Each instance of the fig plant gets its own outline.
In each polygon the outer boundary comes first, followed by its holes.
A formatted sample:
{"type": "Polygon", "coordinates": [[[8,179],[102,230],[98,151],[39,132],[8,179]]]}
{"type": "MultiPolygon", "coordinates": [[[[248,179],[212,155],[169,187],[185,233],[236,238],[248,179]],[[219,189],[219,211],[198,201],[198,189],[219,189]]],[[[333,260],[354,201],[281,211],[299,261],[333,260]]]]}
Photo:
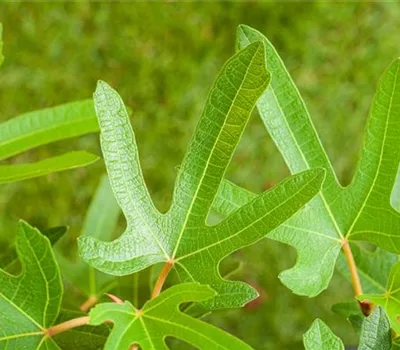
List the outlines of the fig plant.
{"type": "MultiPolygon", "coordinates": [[[[79,241],[79,257],[73,252],[73,262],[53,245],[67,230],[62,227],[42,233],[22,220],[19,224],[16,245],[22,272],[13,275],[5,267],[0,272],[0,349],[174,349],[173,338],[200,349],[252,349],[245,342],[200,319],[203,313],[221,309],[241,307],[258,296],[257,290],[246,283],[221,276],[220,261],[234,252],[266,237],[295,246],[299,257],[294,268],[281,274],[281,281],[295,293],[312,297],[327,288],[335,267],[352,283],[356,299],[332,306],[333,310],[349,319],[360,334],[359,349],[390,349],[400,345],[396,337],[400,329],[397,319],[400,313],[397,254],[399,250],[400,214],[392,208],[390,198],[399,166],[400,85],[397,81],[400,61],[396,60],[383,75],[374,99],[366,131],[366,137],[357,172],[350,186],[343,188],[338,182],[299,93],[274,48],[262,34],[245,25],[238,28],[238,52],[226,62],[211,88],[198,124],[178,171],[170,209],[163,214],[154,206],[142,173],[136,140],[125,105],[117,92],[104,82],[99,81],[94,96],[94,108],[98,123],[92,117],[91,103],[86,101],[20,117],[11,126],[0,128],[0,138],[11,141],[3,147],[8,155],[60,139],[100,130],[100,142],[109,180],[104,176],[87,215],[79,241]],[[224,179],[227,168],[256,104],[266,126],[293,174],[273,188],[261,194],[254,194],[224,179]],[[137,273],[158,264],[163,264],[145,303],[124,298],[113,288],[119,278],[137,273]],[[61,308],[66,283],[72,284],[86,299],[78,311],[61,308]],[[112,240],[121,209],[126,221],[126,230],[117,238],[112,240]],[[212,208],[225,217],[213,226],[208,219],[212,208]],[[374,251],[360,244],[362,239],[380,247],[374,251]],[[12,136],[16,129],[23,130],[20,138],[12,136]],[[105,291],[111,301],[104,302],[105,291]],[[81,114],[83,105],[87,107],[86,113],[81,114]]],[[[304,335],[304,347],[309,350],[344,349],[343,342],[318,318],[304,335]]],[[[24,170],[16,170],[15,179],[28,178],[24,170]]]]}

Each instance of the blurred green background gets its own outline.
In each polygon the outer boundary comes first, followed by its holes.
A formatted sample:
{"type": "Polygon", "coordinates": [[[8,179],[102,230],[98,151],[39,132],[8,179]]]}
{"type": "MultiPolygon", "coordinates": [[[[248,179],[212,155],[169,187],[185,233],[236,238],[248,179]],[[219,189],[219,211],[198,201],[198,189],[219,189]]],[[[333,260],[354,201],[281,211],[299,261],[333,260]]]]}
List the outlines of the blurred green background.
{"type": "MultiPolygon", "coordinates": [[[[351,178],[361,144],[364,125],[374,90],[380,75],[391,60],[399,56],[400,5],[393,3],[300,2],[125,2],[103,3],[73,2],[35,3],[13,2],[0,4],[0,20],[4,27],[4,52],[6,59],[1,69],[0,122],[24,112],[91,96],[98,78],[104,80],[117,89],[133,112],[132,119],[140,149],[144,173],[155,202],[160,209],[167,210],[171,197],[176,171],[199,116],[209,88],[225,60],[233,54],[236,26],[242,22],[264,32],[280,53],[304,98],[342,184],[347,184],[351,178]]],[[[261,243],[235,254],[246,263],[240,277],[263,290],[264,299],[242,310],[220,311],[209,317],[210,321],[223,327],[258,349],[302,349],[301,336],[316,317],[322,318],[348,344],[355,343],[356,337],[350,325],[329,310],[332,304],[351,296],[350,285],[339,276],[335,276],[328,291],[313,299],[294,296],[276,278],[279,272],[293,265],[296,256],[292,248],[265,239],[261,243]]],[[[15,231],[17,220],[22,218],[39,227],[70,225],[69,243],[74,245],[74,237],[79,233],[83,217],[104,169],[103,162],[90,167],[14,184],[0,186],[0,241],[4,250],[15,231]]],[[[287,176],[288,170],[255,113],[230,167],[228,177],[247,188],[259,192],[287,176]]],[[[89,135],[78,140],[66,141],[26,153],[11,160],[16,163],[35,160],[74,149],[85,149],[100,154],[97,135],[89,135]]]]}

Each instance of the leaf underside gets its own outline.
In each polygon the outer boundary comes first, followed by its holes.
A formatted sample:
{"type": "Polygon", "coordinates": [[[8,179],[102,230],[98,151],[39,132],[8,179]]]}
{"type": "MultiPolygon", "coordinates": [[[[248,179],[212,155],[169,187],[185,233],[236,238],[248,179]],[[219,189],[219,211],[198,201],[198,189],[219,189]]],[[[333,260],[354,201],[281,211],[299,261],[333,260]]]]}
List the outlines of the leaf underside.
{"type": "MultiPolygon", "coordinates": [[[[296,248],[298,256],[295,266],[279,275],[284,284],[297,294],[311,296],[317,295],[328,286],[344,239],[349,240],[366,240],[394,253],[400,253],[400,214],[391,207],[390,197],[397,173],[400,157],[400,150],[398,136],[400,132],[400,60],[395,60],[381,77],[372,105],[365,133],[365,139],[357,169],[350,185],[344,189],[338,182],[332,166],[320,141],[301,96],[289,75],[282,61],[272,45],[261,33],[247,26],[239,26],[237,41],[238,48],[242,49],[254,41],[262,40],[266,48],[266,65],[272,76],[269,86],[257,103],[259,113],[267,129],[277,146],[290,170],[293,174],[320,166],[326,170],[326,176],[321,193],[307,205],[307,210],[302,211],[267,236],[272,239],[288,244],[296,248]]],[[[228,214],[254,197],[246,191],[226,181],[220,193],[214,209],[223,214],[228,214]]]]}
{"type": "Polygon", "coordinates": [[[264,46],[260,43],[254,43],[231,58],[222,69],[209,94],[205,108],[178,174],[171,207],[167,213],[161,214],[153,205],[142,175],[136,142],[123,102],[116,92],[103,82],[99,82],[94,98],[101,131],[101,145],[112,188],[127,221],[127,228],[120,238],[112,242],[104,242],[88,237],[80,237],[79,242],[82,258],[96,268],[110,274],[119,275],[131,274],[158,262],[170,262],[182,282],[198,282],[209,285],[219,294],[205,303],[210,308],[239,307],[257,296],[256,291],[246,283],[226,281],[220,275],[218,265],[225,256],[260,239],[294,214],[316,195],[324,176],[323,170],[319,169],[307,172],[288,179],[274,189],[259,196],[245,206],[241,207],[227,219],[215,226],[207,226],[206,220],[221,181],[257,100],[268,84],[269,78],[264,61],[264,46]]]}
{"type": "Polygon", "coordinates": [[[105,346],[104,350],[112,350],[116,349],[127,350],[133,345],[139,345],[142,350],[157,350],[168,349],[165,343],[165,337],[174,337],[194,346],[199,349],[232,350],[248,350],[253,349],[238,339],[211,325],[182,313],[179,309],[180,304],[191,302],[200,302],[213,297],[215,293],[210,287],[194,283],[187,283],[174,286],[161,293],[157,298],[147,302],[141,310],[136,309],[130,302],[126,301],[122,304],[112,303],[105,303],[95,306],[90,312],[90,324],[98,325],[110,320],[114,325],[105,346]]]}

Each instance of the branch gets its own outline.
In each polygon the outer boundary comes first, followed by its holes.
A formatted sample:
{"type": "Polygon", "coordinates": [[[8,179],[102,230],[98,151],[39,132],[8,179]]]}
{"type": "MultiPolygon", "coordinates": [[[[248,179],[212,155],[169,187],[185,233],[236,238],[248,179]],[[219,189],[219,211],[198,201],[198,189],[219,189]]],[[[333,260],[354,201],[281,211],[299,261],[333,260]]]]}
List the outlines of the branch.
{"type": "Polygon", "coordinates": [[[50,337],[54,336],[55,335],[69,330],[70,329],[88,324],[89,320],[89,316],[82,316],[84,317],[75,318],[54,326],[44,331],[45,336],[50,337]]]}

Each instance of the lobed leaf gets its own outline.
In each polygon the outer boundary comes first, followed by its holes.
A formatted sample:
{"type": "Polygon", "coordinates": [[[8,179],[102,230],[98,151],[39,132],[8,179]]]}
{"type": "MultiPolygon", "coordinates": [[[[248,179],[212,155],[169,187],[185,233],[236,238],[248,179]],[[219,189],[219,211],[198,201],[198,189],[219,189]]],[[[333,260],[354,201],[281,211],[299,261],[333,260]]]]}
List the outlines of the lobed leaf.
{"type": "Polygon", "coordinates": [[[19,276],[13,276],[0,269],[0,349],[59,349],[53,340],[44,336],[44,331],[54,323],[58,316],[63,290],[58,268],[55,262],[51,246],[48,239],[26,223],[21,221],[18,232],[16,244],[18,254],[21,260],[22,272],[19,276]]]}
{"type": "Polygon", "coordinates": [[[98,157],[90,153],[83,151],[74,151],[58,156],[46,159],[33,163],[13,165],[4,165],[0,166],[0,183],[7,183],[19,181],[33,178],[46,175],[53,173],[90,165],[91,164],[98,160],[98,157]]]}
{"type": "Polygon", "coordinates": [[[110,320],[114,325],[105,346],[105,350],[117,349],[128,350],[134,345],[139,345],[142,350],[158,349],[156,350],[168,349],[165,343],[166,337],[173,337],[181,340],[200,349],[230,350],[251,349],[251,347],[240,340],[211,325],[182,313],[179,309],[180,305],[187,302],[199,302],[212,298],[216,293],[209,287],[195,283],[187,283],[174,286],[161,293],[158,297],[145,303],[142,309],[136,309],[130,302],[126,301],[122,304],[112,303],[105,303],[97,305],[91,310],[89,323],[93,325],[99,325],[110,320]]]}
{"type": "Polygon", "coordinates": [[[210,308],[237,307],[244,304],[257,296],[256,290],[244,283],[223,280],[219,271],[219,263],[224,257],[241,248],[256,242],[293,215],[318,193],[325,171],[317,169],[291,177],[272,190],[262,194],[246,205],[240,208],[220,224],[211,227],[206,224],[206,219],[233,153],[241,137],[255,103],[268,84],[269,78],[264,62],[264,46],[260,43],[254,43],[235,55],[226,63],[210,91],[203,114],[188,148],[177,178],[171,208],[167,213],[161,214],[153,205],[142,174],[136,142],[123,102],[116,92],[103,82],[99,82],[94,98],[101,131],[101,145],[112,188],[127,221],[127,228],[120,238],[112,242],[103,242],[90,237],[80,237],[79,242],[82,258],[99,270],[116,275],[124,275],[136,272],[158,262],[165,262],[172,265],[182,282],[198,282],[209,285],[219,294],[205,303],[210,308]]]}
{"type": "MultiPolygon", "coordinates": [[[[350,240],[367,240],[383,248],[396,253],[400,252],[400,214],[391,207],[390,197],[396,176],[400,159],[400,149],[398,145],[398,135],[400,131],[400,83],[399,76],[400,60],[395,60],[384,73],[380,81],[372,106],[365,134],[365,140],[357,170],[351,184],[345,189],[339,184],[331,164],[321,143],[302,99],[283,63],[272,45],[261,33],[247,26],[239,26],[237,41],[238,48],[242,49],[253,42],[262,40],[266,48],[265,57],[267,67],[272,75],[271,84],[258,101],[257,107],[263,121],[292,173],[296,173],[320,166],[326,170],[326,176],[321,193],[307,205],[307,210],[301,211],[286,223],[267,236],[272,239],[288,244],[296,248],[298,254],[297,261],[294,267],[280,274],[281,281],[297,294],[311,296],[317,295],[328,286],[343,242],[350,240]]],[[[222,213],[230,213],[238,204],[243,204],[249,193],[227,182],[219,193],[229,193],[230,197],[225,197],[216,202],[215,208],[222,213]]]]}

